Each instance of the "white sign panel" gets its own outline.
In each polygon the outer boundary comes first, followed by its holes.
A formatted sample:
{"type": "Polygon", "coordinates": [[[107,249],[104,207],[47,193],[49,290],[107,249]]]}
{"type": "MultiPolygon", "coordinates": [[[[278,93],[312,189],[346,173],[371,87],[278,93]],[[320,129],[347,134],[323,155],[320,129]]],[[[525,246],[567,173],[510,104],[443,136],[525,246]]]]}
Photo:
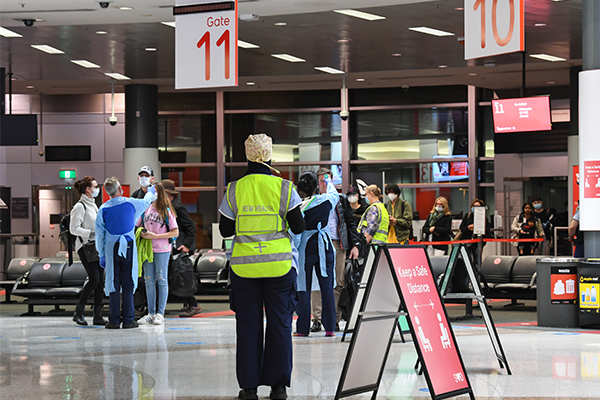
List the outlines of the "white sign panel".
{"type": "Polygon", "coordinates": [[[486,215],[486,208],[484,207],[474,207],[474,224],[473,235],[484,235],[485,233],[486,215]]]}
{"type": "Polygon", "coordinates": [[[465,20],[465,60],[515,52],[524,51],[524,0],[465,0],[464,12],[465,20]]]}
{"type": "Polygon", "coordinates": [[[238,86],[238,58],[237,39],[238,7],[237,0],[217,2],[213,0],[194,0],[186,2],[179,2],[174,9],[176,23],[175,72],[175,89],[182,89],[238,86]]]}

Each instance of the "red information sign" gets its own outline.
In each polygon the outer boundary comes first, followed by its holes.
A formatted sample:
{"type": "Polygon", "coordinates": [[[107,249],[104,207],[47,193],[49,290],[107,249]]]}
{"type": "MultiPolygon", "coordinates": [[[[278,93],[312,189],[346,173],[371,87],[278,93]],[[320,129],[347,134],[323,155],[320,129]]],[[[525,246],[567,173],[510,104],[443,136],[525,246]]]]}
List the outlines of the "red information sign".
{"type": "Polygon", "coordinates": [[[408,311],[430,382],[436,396],[460,390],[468,389],[469,385],[447,317],[432,274],[424,248],[398,248],[389,247],[388,249],[401,290],[404,302],[408,311]]]}
{"type": "Polygon", "coordinates": [[[495,133],[504,133],[534,131],[551,130],[551,120],[549,100],[548,96],[542,97],[521,98],[498,100],[492,100],[492,109],[495,133]]]}
{"type": "Polygon", "coordinates": [[[584,198],[600,198],[600,161],[585,161],[584,164],[583,178],[583,182],[580,181],[580,186],[582,182],[584,186],[584,198]]]}

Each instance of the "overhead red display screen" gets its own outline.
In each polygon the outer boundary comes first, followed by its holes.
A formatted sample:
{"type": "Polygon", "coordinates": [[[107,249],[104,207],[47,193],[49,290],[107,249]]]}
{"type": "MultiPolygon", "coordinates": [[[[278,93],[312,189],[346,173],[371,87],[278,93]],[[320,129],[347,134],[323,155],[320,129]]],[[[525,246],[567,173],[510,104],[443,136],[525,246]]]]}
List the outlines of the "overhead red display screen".
{"type": "Polygon", "coordinates": [[[432,274],[424,248],[388,247],[394,270],[401,288],[402,297],[407,309],[429,379],[434,390],[434,398],[443,394],[468,389],[469,385],[450,325],[432,274]]]}
{"type": "Polygon", "coordinates": [[[542,97],[520,98],[512,99],[492,100],[492,109],[494,128],[494,133],[500,133],[521,132],[551,130],[551,118],[549,98],[547,95],[542,97]]]}

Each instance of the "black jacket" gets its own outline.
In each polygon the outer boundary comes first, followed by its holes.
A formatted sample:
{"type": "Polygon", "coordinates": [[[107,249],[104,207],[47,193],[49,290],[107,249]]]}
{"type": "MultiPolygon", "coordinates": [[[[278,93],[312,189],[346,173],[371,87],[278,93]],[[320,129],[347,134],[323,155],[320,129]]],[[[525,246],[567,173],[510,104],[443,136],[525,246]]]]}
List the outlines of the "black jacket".
{"type": "MultiPolygon", "coordinates": [[[[431,220],[434,215],[430,213],[425,224],[423,227],[423,236],[427,235],[427,239],[430,233],[429,231],[432,226],[435,227],[432,240],[435,241],[449,241],[450,239],[452,220],[452,215],[444,215],[438,219],[432,225],[431,220]]],[[[448,245],[434,245],[433,247],[436,249],[443,250],[447,252],[448,248],[448,245]]]]}
{"type": "Polygon", "coordinates": [[[140,187],[132,193],[130,197],[133,198],[139,199],[143,199],[146,194],[141,187],[140,187]]]}
{"type": "Polygon", "coordinates": [[[189,248],[191,253],[195,248],[196,225],[188,213],[185,207],[176,196],[171,203],[177,215],[176,219],[179,230],[179,235],[176,241],[176,248],[179,248],[182,244],[189,248]]]}
{"type": "Polygon", "coordinates": [[[340,239],[340,244],[343,250],[347,251],[355,246],[360,249],[361,240],[357,230],[357,226],[351,206],[347,199],[346,195],[340,194],[339,197],[340,199],[337,204],[336,208],[337,216],[339,221],[337,229],[338,236],[340,239]]]}
{"type": "MultiPolygon", "coordinates": [[[[468,240],[473,238],[473,231],[468,229],[468,225],[474,224],[474,212],[470,212],[465,215],[462,221],[460,226],[460,230],[462,233],[460,240],[468,240]]],[[[490,225],[487,217],[486,216],[485,227],[485,232],[484,237],[489,237],[489,229],[490,225]]]]}

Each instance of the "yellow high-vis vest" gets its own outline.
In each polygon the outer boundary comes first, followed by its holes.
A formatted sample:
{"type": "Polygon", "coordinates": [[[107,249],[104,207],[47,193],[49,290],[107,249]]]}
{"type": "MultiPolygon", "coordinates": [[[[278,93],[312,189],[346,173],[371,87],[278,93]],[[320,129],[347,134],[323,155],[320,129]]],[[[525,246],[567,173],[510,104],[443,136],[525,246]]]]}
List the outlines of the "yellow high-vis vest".
{"type": "Polygon", "coordinates": [[[231,261],[232,272],[241,277],[250,278],[280,277],[286,275],[292,267],[292,247],[286,219],[292,193],[292,184],[288,181],[274,176],[259,174],[251,174],[229,184],[227,188],[227,201],[235,216],[236,233],[233,242],[231,261]]]}
{"type": "Polygon", "coordinates": [[[371,244],[380,244],[387,243],[389,224],[389,215],[383,203],[378,202],[373,204],[366,210],[361,219],[358,226],[357,230],[360,234],[362,232],[362,228],[367,226],[366,216],[369,211],[370,207],[377,207],[379,210],[379,226],[375,234],[372,239],[371,244]]]}

